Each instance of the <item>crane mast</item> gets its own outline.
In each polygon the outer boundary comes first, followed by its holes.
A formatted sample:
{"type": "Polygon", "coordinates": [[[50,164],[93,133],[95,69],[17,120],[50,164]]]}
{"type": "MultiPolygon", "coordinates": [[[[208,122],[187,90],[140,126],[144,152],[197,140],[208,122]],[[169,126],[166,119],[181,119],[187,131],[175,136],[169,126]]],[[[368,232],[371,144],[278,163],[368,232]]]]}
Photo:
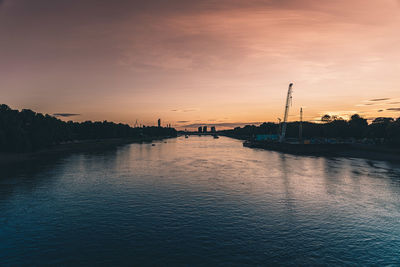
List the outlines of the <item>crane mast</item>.
{"type": "Polygon", "coordinates": [[[292,89],[293,83],[290,83],[289,86],[287,96],[285,109],[284,118],[282,125],[282,131],[280,137],[280,142],[284,142],[285,138],[287,123],[289,111],[289,107],[291,103],[292,99],[292,89]]]}

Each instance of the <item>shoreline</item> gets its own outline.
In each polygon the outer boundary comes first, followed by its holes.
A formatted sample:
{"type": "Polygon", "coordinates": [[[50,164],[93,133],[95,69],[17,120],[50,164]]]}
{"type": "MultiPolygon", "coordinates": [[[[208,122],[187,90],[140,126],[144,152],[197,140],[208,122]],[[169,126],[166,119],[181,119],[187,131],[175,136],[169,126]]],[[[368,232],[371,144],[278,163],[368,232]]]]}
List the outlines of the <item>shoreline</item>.
{"type": "Polygon", "coordinates": [[[17,163],[29,161],[43,158],[51,156],[60,155],[70,153],[79,152],[94,151],[107,149],[114,148],[118,146],[123,145],[137,143],[150,143],[154,141],[167,139],[176,137],[170,136],[162,136],[164,137],[134,138],[118,138],[108,139],[86,140],[81,140],[73,142],[61,144],[54,145],[48,148],[40,150],[33,152],[24,152],[20,153],[12,152],[0,152],[0,165],[17,163]]]}
{"type": "Polygon", "coordinates": [[[269,143],[256,141],[249,141],[244,139],[236,138],[232,136],[224,135],[226,136],[235,139],[243,141],[243,145],[247,147],[252,148],[274,151],[295,155],[312,156],[338,157],[347,158],[358,158],[383,161],[396,162],[400,162],[400,149],[382,145],[373,145],[351,144],[318,144],[314,145],[292,144],[269,143]]]}

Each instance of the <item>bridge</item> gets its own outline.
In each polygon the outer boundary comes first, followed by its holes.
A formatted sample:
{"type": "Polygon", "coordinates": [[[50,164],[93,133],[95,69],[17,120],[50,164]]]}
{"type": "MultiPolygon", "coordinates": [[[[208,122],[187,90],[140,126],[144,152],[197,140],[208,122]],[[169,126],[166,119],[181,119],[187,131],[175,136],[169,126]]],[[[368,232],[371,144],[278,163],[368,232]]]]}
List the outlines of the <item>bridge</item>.
{"type": "Polygon", "coordinates": [[[178,134],[178,136],[186,135],[190,136],[188,135],[197,135],[199,136],[204,135],[217,136],[220,134],[217,132],[191,132],[179,131],[178,134]]]}

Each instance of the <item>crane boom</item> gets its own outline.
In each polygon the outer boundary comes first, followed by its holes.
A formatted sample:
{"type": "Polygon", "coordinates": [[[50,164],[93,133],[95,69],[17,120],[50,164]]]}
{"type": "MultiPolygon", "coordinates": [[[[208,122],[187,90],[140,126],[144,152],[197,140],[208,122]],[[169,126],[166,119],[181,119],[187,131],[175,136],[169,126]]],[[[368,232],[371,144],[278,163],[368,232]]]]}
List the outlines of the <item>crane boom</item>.
{"type": "Polygon", "coordinates": [[[292,89],[293,83],[290,83],[289,85],[286,102],[284,117],[284,120],[282,126],[282,131],[280,137],[280,142],[284,142],[285,138],[287,123],[289,112],[289,107],[291,103],[292,97],[292,89]]]}

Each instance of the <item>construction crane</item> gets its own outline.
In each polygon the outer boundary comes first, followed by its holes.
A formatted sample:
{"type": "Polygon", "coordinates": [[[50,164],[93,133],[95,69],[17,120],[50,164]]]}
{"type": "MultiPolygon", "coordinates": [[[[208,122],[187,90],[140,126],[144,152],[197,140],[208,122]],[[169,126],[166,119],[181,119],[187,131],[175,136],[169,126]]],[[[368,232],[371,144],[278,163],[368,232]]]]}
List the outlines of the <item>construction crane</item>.
{"type": "Polygon", "coordinates": [[[293,83],[290,83],[289,86],[287,96],[285,109],[284,118],[282,125],[282,130],[279,141],[282,142],[286,141],[285,140],[285,137],[287,125],[287,123],[289,112],[289,106],[291,105],[292,99],[292,89],[293,83]]]}

